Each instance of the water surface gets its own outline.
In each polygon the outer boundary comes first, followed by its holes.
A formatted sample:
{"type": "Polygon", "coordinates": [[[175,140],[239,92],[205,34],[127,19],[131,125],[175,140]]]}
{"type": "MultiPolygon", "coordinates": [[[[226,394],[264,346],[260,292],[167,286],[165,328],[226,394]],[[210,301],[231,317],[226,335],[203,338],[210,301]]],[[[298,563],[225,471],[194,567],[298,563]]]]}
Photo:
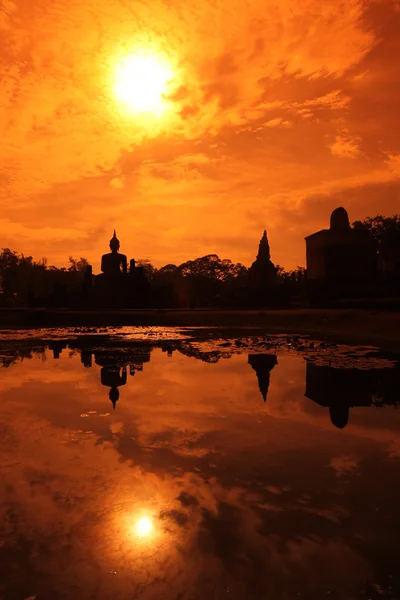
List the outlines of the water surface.
{"type": "Polygon", "coordinates": [[[0,597],[6,599],[175,599],[319,599],[400,598],[398,543],[400,536],[400,458],[399,362],[369,348],[327,347],[301,340],[267,340],[174,341],[94,344],[93,340],[59,341],[2,346],[1,353],[0,455],[0,597]]]}

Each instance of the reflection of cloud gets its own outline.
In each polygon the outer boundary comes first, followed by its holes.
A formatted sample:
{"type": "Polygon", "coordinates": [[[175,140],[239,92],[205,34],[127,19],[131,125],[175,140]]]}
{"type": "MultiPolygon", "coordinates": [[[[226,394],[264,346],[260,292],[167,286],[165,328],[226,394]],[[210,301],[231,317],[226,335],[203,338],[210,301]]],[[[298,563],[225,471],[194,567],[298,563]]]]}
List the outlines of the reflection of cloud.
{"type": "MultiPolygon", "coordinates": [[[[7,546],[2,566],[7,572],[26,556],[26,579],[46,586],[46,592],[55,597],[59,588],[71,596],[76,586],[101,599],[126,595],[126,589],[157,591],[157,597],[183,594],[208,598],[225,582],[235,600],[250,596],[294,597],[300,588],[309,598],[327,591],[354,589],[370,575],[370,552],[365,558],[360,540],[365,533],[363,516],[357,513],[368,489],[371,506],[383,501],[389,512],[396,503],[391,491],[375,485],[377,469],[389,480],[397,467],[384,453],[388,433],[374,416],[374,431],[345,435],[349,454],[338,455],[338,438],[307,410],[301,397],[304,390],[304,365],[301,357],[282,356],[272,372],[268,414],[259,400],[253,373],[247,366],[245,354],[212,365],[175,354],[170,360],[160,351],[154,351],[140,378],[130,380],[117,415],[99,419],[98,371],[83,368],[77,356],[57,361],[27,361],[15,367],[14,388],[3,393],[0,411],[3,444],[0,449],[4,485],[0,489],[0,517],[9,540],[18,542],[18,555],[7,546]],[[338,493],[333,468],[349,467],[351,459],[366,466],[352,482],[351,493],[338,493]],[[151,515],[155,533],[145,544],[132,543],[132,515],[151,515]],[[70,385],[40,385],[40,373],[69,369],[70,385]],[[188,442],[199,450],[213,450],[213,465],[207,456],[183,453],[188,442]],[[25,369],[23,391],[18,388],[18,373],[25,369]],[[29,382],[28,366],[39,381],[29,382]],[[80,406],[91,418],[79,419],[80,406]]],[[[387,538],[389,519],[368,521],[368,539],[384,563],[391,551],[387,538]]],[[[28,597],[20,577],[13,584],[17,597],[28,597]]]]}
{"type": "Polygon", "coordinates": [[[330,466],[336,471],[336,476],[339,477],[346,475],[350,475],[354,473],[358,469],[359,465],[358,459],[354,456],[350,456],[342,455],[343,456],[338,456],[331,459],[330,466]]]}
{"type": "Polygon", "coordinates": [[[266,486],[265,490],[266,489],[269,492],[275,495],[281,495],[283,491],[279,488],[275,486],[266,486]]]}

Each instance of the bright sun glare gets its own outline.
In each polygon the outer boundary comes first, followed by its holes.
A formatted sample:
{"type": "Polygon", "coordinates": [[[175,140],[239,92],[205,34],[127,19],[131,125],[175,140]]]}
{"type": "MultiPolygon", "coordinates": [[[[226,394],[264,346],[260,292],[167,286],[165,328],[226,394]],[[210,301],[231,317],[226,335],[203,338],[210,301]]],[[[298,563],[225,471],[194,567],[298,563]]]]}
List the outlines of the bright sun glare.
{"type": "Polygon", "coordinates": [[[142,517],[136,522],[135,526],[135,530],[138,536],[142,537],[146,537],[150,535],[152,531],[153,527],[152,520],[147,517],[142,517]]]}
{"type": "Polygon", "coordinates": [[[114,91],[118,100],[123,103],[134,112],[149,112],[160,116],[165,109],[166,103],[164,96],[168,90],[168,84],[173,75],[172,71],[168,64],[154,55],[150,55],[138,53],[131,55],[120,61],[116,69],[114,91]]]}

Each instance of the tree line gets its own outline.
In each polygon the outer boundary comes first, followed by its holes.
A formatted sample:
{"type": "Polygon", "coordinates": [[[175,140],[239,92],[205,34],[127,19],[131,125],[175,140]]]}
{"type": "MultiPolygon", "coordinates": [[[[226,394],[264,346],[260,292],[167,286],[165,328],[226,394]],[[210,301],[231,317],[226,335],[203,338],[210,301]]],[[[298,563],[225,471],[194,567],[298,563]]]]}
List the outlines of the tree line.
{"type": "MultiPolygon", "coordinates": [[[[155,307],[177,307],[246,306],[248,295],[249,269],[241,263],[235,263],[228,259],[221,259],[217,254],[209,254],[202,257],[187,261],[179,265],[169,264],[157,269],[148,259],[136,260],[136,266],[143,268],[150,289],[146,302],[155,307]]],[[[76,295],[81,288],[89,262],[84,256],[78,259],[71,256],[67,267],[48,266],[46,258],[36,261],[29,257],[4,247],[0,253],[0,279],[1,287],[0,302],[4,305],[14,306],[30,304],[32,294],[39,303],[51,302],[54,294],[68,294],[72,292],[76,295]]],[[[301,293],[301,282],[305,270],[302,266],[292,270],[286,270],[277,264],[276,268],[277,282],[275,295],[281,303],[284,298],[288,299],[301,293]]]]}
{"type": "MultiPolygon", "coordinates": [[[[169,264],[157,269],[148,259],[137,260],[135,265],[143,267],[150,290],[146,300],[154,307],[228,307],[233,306],[244,307],[257,305],[257,299],[249,293],[249,268],[239,262],[235,263],[228,259],[222,259],[216,254],[209,254],[193,260],[189,260],[179,265],[169,264]]],[[[26,256],[4,247],[0,253],[0,304],[14,306],[30,304],[33,296],[44,302],[58,291],[58,295],[68,292],[77,295],[87,270],[89,263],[85,257],[77,258],[70,256],[66,267],[48,266],[46,257],[36,261],[30,256],[26,256]]],[[[352,228],[369,230],[377,242],[380,260],[384,263],[399,260],[400,238],[400,215],[396,214],[389,218],[381,215],[352,223],[352,228]]],[[[268,290],[268,303],[273,306],[300,305],[304,304],[306,274],[304,267],[288,270],[276,264],[276,284],[273,290],[268,290]]]]}

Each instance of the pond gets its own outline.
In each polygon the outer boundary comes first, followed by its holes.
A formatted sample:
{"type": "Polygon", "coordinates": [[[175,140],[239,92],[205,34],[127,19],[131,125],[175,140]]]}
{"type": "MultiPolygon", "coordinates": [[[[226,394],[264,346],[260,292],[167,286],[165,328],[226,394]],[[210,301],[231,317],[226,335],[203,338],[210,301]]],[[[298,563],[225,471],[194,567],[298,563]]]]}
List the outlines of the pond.
{"type": "Polygon", "coordinates": [[[164,330],[87,335],[53,332],[10,338],[4,334],[0,343],[0,437],[0,597],[7,600],[52,599],[250,599],[254,600],[400,598],[398,543],[400,536],[400,364],[398,358],[371,347],[338,346],[297,337],[257,335],[235,337],[164,330]]]}

